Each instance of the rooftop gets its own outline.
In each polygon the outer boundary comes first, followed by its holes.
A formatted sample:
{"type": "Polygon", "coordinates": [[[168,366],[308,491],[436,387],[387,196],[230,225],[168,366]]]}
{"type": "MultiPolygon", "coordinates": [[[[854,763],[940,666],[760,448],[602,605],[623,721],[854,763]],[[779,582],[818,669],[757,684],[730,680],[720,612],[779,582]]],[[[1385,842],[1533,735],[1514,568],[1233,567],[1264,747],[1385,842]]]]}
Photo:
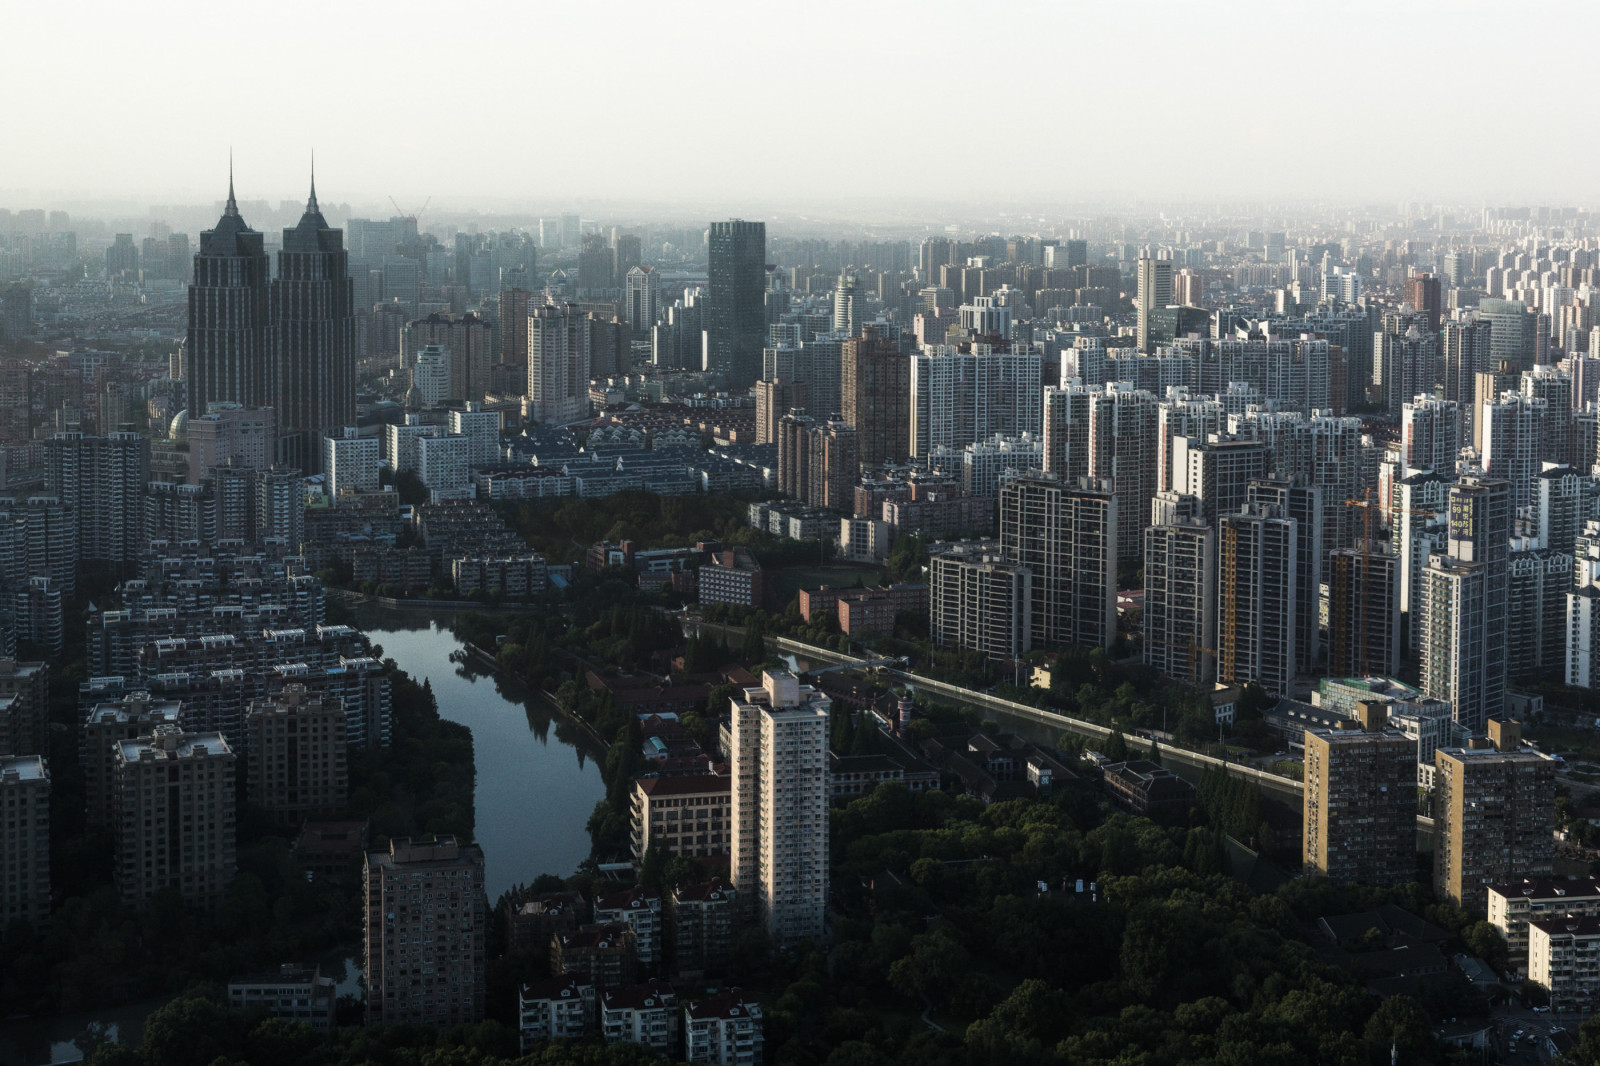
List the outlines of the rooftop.
{"type": "Polygon", "coordinates": [[[0,779],[8,781],[13,780],[12,774],[16,774],[15,781],[49,781],[47,765],[42,756],[0,756],[0,779]]]}

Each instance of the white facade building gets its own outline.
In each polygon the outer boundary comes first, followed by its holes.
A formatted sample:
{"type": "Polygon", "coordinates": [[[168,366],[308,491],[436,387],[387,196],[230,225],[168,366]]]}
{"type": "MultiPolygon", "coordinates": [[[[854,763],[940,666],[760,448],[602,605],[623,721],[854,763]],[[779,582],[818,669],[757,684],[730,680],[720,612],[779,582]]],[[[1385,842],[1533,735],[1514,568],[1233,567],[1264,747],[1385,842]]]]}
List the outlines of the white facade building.
{"type": "Polygon", "coordinates": [[[822,937],[828,885],[829,714],[832,701],[812,686],[802,686],[791,671],[764,670],[761,685],[733,698],[731,718],[733,795],[732,869],[735,887],[743,897],[755,900],[768,931],[779,943],[822,937]]]}
{"type": "Polygon", "coordinates": [[[341,436],[323,438],[323,466],[329,496],[336,498],[341,491],[377,491],[380,483],[380,443],[377,437],[362,437],[357,427],[345,427],[341,436]]]}

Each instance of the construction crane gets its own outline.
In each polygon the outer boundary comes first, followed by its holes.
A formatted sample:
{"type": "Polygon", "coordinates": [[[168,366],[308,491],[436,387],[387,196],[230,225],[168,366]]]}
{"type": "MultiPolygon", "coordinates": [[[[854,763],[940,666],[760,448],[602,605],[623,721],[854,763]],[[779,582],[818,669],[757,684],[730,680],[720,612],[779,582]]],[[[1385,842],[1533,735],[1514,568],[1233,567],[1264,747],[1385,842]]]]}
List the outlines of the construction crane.
{"type": "MultiPolygon", "coordinates": [[[[1362,565],[1361,581],[1364,585],[1371,580],[1371,570],[1374,538],[1372,524],[1374,510],[1379,506],[1372,500],[1373,490],[1369,487],[1361,500],[1345,500],[1345,506],[1363,508],[1362,565]]],[[[1362,676],[1371,676],[1368,656],[1368,642],[1366,638],[1366,612],[1368,597],[1363,594],[1357,596],[1358,621],[1357,626],[1361,672],[1362,676]]],[[[1396,507],[1390,509],[1391,515],[1408,515],[1437,516],[1437,511],[1396,507]]]]}
{"type": "Polygon", "coordinates": [[[422,208],[414,212],[408,213],[390,196],[389,198],[399,218],[409,221],[415,224],[420,217],[431,203],[431,196],[427,198],[422,208]]]}

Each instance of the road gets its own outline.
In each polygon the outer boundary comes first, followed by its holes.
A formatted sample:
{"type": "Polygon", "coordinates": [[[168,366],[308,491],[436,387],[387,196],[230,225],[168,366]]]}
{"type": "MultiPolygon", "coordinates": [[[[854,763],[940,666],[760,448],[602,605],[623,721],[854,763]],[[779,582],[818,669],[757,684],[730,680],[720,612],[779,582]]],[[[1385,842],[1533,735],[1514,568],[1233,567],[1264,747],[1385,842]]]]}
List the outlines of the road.
{"type": "MultiPolygon", "coordinates": [[[[1114,730],[1105,726],[995,696],[989,693],[950,684],[900,669],[879,667],[879,675],[926,693],[1048,728],[1054,732],[1068,731],[1092,740],[1104,740],[1114,730]]],[[[1185,767],[1196,773],[1209,768],[1221,769],[1232,775],[1248,777],[1276,799],[1297,805],[1303,802],[1303,785],[1299,782],[1250,767],[1165,744],[1160,748],[1163,764],[1185,767]]],[[[807,661],[864,666],[869,660],[777,636],[766,637],[769,646],[807,661]]],[[[705,622],[684,615],[683,624],[710,630],[742,640],[744,631],[740,628],[705,622]]],[[[1124,735],[1129,749],[1149,754],[1154,741],[1135,735],[1124,735]]]]}
{"type": "MultiPolygon", "coordinates": [[[[999,715],[1055,730],[1071,732],[1092,740],[1103,740],[1113,731],[1108,727],[995,696],[989,693],[946,683],[904,670],[878,666],[879,675],[948,700],[979,707],[999,715]]],[[[1183,768],[1191,771],[1183,776],[1196,779],[1205,769],[1220,769],[1233,776],[1246,777],[1256,782],[1267,796],[1295,807],[1304,803],[1304,783],[1249,766],[1181,748],[1163,741],[1160,751],[1163,764],[1176,770],[1183,768]]],[[[864,666],[872,661],[778,636],[766,636],[768,646],[810,662],[864,666]]],[[[686,633],[694,626],[742,640],[745,631],[741,628],[706,622],[687,614],[680,616],[686,633]]],[[[1128,748],[1148,754],[1155,743],[1148,738],[1124,734],[1128,748]]],[[[1419,836],[1431,837],[1434,830],[1434,819],[1419,814],[1416,819],[1419,836]]]]}

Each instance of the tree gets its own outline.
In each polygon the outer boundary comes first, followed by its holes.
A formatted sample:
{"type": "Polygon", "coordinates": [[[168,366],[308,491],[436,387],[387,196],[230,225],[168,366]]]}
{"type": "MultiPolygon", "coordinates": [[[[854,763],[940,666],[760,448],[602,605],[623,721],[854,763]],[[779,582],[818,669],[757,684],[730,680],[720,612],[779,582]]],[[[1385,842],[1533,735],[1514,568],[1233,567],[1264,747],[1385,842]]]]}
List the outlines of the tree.
{"type": "Polygon", "coordinates": [[[1119,730],[1113,729],[1102,743],[1102,748],[1100,753],[1112,762],[1123,762],[1128,760],[1129,754],[1125,738],[1119,730]]]}
{"type": "Polygon", "coordinates": [[[743,658],[753,666],[764,663],[768,657],[765,642],[765,633],[762,615],[757,614],[752,616],[748,622],[741,650],[743,658]]]}

